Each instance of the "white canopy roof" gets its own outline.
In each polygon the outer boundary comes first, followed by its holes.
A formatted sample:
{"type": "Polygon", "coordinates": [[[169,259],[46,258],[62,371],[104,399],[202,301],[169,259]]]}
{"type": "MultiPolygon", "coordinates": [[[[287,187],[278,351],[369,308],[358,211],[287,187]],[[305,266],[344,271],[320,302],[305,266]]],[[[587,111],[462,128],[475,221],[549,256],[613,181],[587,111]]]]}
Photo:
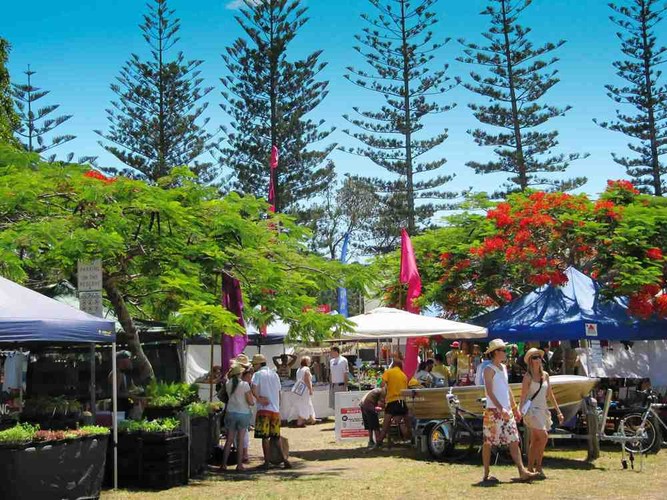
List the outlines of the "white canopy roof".
{"type": "Polygon", "coordinates": [[[440,336],[450,339],[480,339],[488,337],[486,328],[459,322],[452,321],[439,318],[419,315],[392,308],[380,307],[364,314],[348,318],[352,322],[356,324],[354,331],[343,334],[341,338],[345,340],[392,338],[403,338],[427,336],[440,336]]]}

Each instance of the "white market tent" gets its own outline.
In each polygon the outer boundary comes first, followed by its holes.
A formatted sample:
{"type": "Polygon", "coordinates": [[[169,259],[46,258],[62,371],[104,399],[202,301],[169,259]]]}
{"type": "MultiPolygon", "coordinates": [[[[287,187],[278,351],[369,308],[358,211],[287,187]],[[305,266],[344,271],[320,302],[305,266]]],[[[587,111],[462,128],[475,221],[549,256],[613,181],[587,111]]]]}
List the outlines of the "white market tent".
{"type": "Polygon", "coordinates": [[[415,337],[441,336],[448,339],[485,339],[488,335],[486,328],[460,322],[453,321],[435,317],[424,316],[393,308],[380,307],[363,314],[348,318],[355,326],[352,332],[343,333],[339,340],[347,341],[388,339],[393,338],[397,339],[415,337]]]}
{"type": "Polygon", "coordinates": [[[589,377],[627,378],[650,378],[653,388],[667,389],[667,340],[649,340],[647,341],[636,341],[627,347],[620,342],[610,342],[608,346],[600,348],[602,352],[601,359],[588,359],[589,349],[576,349],[582,366],[589,377]]]}

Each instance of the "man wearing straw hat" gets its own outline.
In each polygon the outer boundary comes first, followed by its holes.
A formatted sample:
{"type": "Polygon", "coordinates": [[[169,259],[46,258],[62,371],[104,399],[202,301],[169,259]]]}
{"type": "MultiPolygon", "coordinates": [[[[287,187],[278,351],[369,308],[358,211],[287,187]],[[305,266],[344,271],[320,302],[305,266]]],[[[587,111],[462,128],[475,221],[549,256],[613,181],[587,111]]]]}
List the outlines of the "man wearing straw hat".
{"type": "Polygon", "coordinates": [[[262,439],[262,446],[264,458],[263,469],[269,469],[271,456],[271,445],[277,446],[281,453],[285,470],[291,467],[281,441],[280,393],[281,387],[280,379],[276,372],[269,369],[266,364],[267,362],[265,356],[257,353],[252,359],[252,364],[255,372],[252,378],[252,390],[257,402],[257,412],[255,424],[255,438],[262,439]]]}
{"type": "Polygon", "coordinates": [[[492,447],[508,445],[513,460],[517,466],[521,481],[528,481],[537,477],[536,473],[528,472],[524,466],[519,448],[519,435],[516,420],[520,420],[521,416],[509,385],[506,367],[502,364],[506,357],[506,343],[500,339],[491,340],[488,348],[485,352],[491,362],[483,371],[486,399],[486,407],[483,419],[483,432],[484,440],[482,453],[484,470],[483,482],[499,482],[496,478],[489,476],[492,447]]]}

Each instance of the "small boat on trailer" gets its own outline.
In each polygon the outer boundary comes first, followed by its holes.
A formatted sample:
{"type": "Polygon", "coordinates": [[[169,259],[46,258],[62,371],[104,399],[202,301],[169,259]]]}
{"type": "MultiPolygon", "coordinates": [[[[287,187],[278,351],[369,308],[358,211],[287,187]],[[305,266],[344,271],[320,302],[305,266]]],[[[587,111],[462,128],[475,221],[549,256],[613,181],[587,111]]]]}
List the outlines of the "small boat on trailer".
{"type": "MultiPolygon", "coordinates": [[[[598,379],[572,375],[555,375],[550,377],[551,384],[556,398],[566,421],[572,418],[580,408],[582,401],[598,383],[598,379]]],[[[403,391],[403,397],[412,415],[417,419],[443,419],[451,417],[450,411],[446,396],[449,392],[450,388],[432,388],[428,389],[410,389],[403,391]]],[[[455,386],[451,390],[458,398],[462,409],[480,416],[484,412],[483,400],[485,396],[484,386],[455,386]]],[[[510,384],[518,405],[521,393],[521,383],[510,384]]]]}

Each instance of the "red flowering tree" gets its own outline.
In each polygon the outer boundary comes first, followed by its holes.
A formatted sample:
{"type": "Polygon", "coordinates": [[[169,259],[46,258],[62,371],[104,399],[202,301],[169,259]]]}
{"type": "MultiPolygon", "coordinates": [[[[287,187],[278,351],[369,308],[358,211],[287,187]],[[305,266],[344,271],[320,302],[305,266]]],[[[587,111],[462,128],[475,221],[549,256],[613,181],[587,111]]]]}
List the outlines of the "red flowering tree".
{"type": "MultiPolygon", "coordinates": [[[[602,282],[606,294],[630,296],[630,310],[636,315],[646,317],[655,313],[667,317],[667,298],[662,299],[665,275],[663,251],[667,251],[667,205],[663,199],[641,195],[628,181],[610,181],[605,191],[596,202],[583,195],[537,192],[516,194],[492,208],[486,210],[486,215],[460,215],[450,220],[450,226],[429,232],[415,239],[414,244],[424,284],[423,305],[436,303],[452,315],[467,319],[511,300],[545,284],[562,285],[567,279],[564,272],[570,265],[602,282]]],[[[397,289],[392,282],[386,299],[397,300],[397,289]]]]}

